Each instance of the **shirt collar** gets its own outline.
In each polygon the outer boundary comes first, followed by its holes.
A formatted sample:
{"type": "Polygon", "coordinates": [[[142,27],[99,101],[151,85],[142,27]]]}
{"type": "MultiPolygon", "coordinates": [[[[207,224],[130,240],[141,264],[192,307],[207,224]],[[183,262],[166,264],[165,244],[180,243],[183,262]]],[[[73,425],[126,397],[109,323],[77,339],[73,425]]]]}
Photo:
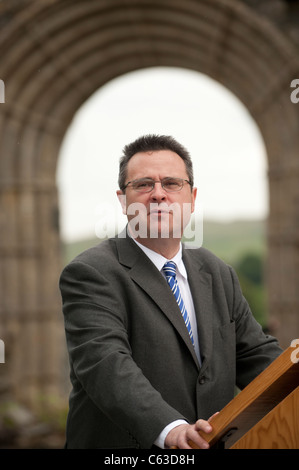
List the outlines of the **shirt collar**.
{"type": "Polygon", "coordinates": [[[132,237],[134,241],[142,250],[148,257],[153,263],[160,272],[167,261],[174,261],[177,267],[177,271],[186,279],[187,279],[187,274],[182,258],[182,245],[180,242],[180,247],[178,253],[170,260],[169,260],[163,256],[156,252],[143,245],[138,242],[132,237]]]}

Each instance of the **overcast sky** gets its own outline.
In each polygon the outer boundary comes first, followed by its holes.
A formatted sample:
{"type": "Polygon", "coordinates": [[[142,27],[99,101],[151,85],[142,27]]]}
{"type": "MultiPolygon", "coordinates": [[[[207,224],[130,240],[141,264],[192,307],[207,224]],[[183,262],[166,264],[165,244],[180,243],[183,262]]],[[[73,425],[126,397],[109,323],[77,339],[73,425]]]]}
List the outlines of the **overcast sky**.
{"type": "Polygon", "coordinates": [[[205,219],[228,221],[240,218],[264,218],[268,212],[267,164],[265,149],[259,130],[246,109],[234,95],[218,83],[199,73],[182,69],[156,67],[130,73],[111,81],[96,92],[77,112],[63,142],[58,163],[57,180],[60,197],[60,221],[63,240],[73,240],[96,235],[96,228],[104,206],[106,211],[121,224],[125,225],[125,218],[121,214],[116,196],[119,158],[125,145],[141,135],[151,133],[171,135],[187,147],[193,159],[195,183],[198,189],[197,208],[205,219]]]}

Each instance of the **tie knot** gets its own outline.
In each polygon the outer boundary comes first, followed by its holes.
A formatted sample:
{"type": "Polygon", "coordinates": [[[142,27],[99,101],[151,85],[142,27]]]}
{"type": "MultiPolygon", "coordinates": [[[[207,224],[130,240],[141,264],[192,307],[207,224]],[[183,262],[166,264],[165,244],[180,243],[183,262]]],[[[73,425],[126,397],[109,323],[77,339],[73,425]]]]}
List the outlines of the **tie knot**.
{"type": "Polygon", "coordinates": [[[176,265],[173,261],[169,261],[165,263],[162,269],[163,269],[163,271],[167,277],[175,277],[176,275],[176,265]]]}

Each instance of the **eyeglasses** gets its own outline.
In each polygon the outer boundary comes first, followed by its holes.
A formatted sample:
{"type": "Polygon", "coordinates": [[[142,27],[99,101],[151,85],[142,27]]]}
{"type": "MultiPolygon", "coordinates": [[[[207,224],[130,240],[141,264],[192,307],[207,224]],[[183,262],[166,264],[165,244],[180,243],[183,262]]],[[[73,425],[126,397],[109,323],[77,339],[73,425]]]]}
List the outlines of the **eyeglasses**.
{"type": "Polygon", "coordinates": [[[183,187],[185,183],[191,184],[189,180],[178,178],[167,177],[160,180],[156,181],[150,178],[143,178],[131,181],[126,184],[124,188],[125,190],[130,184],[134,191],[145,193],[148,193],[154,189],[156,183],[161,183],[162,188],[167,192],[176,192],[180,191],[183,187]]]}

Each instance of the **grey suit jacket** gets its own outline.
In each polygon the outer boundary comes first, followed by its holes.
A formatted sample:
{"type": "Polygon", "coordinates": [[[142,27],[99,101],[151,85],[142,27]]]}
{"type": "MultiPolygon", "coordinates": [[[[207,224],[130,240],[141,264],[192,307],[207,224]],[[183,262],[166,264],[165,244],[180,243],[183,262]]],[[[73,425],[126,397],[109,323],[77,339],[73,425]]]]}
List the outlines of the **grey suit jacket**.
{"type": "Polygon", "coordinates": [[[131,238],[116,237],[82,253],[65,268],[60,278],[66,336],[70,362],[72,388],[67,425],[67,448],[150,448],[163,428],[172,421],[181,418],[193,423],[198,418],[208,419],[214,412],[221,410],[233,397],[236,383],[242,389],[280,354],[281,350],[273,337],[265,336],[253,317],[246,301],[242,295],[234,270],[204,248],[182,250],[196,312],[202,363],[200,367],[178,306],[163,276],[131,238]]]}

